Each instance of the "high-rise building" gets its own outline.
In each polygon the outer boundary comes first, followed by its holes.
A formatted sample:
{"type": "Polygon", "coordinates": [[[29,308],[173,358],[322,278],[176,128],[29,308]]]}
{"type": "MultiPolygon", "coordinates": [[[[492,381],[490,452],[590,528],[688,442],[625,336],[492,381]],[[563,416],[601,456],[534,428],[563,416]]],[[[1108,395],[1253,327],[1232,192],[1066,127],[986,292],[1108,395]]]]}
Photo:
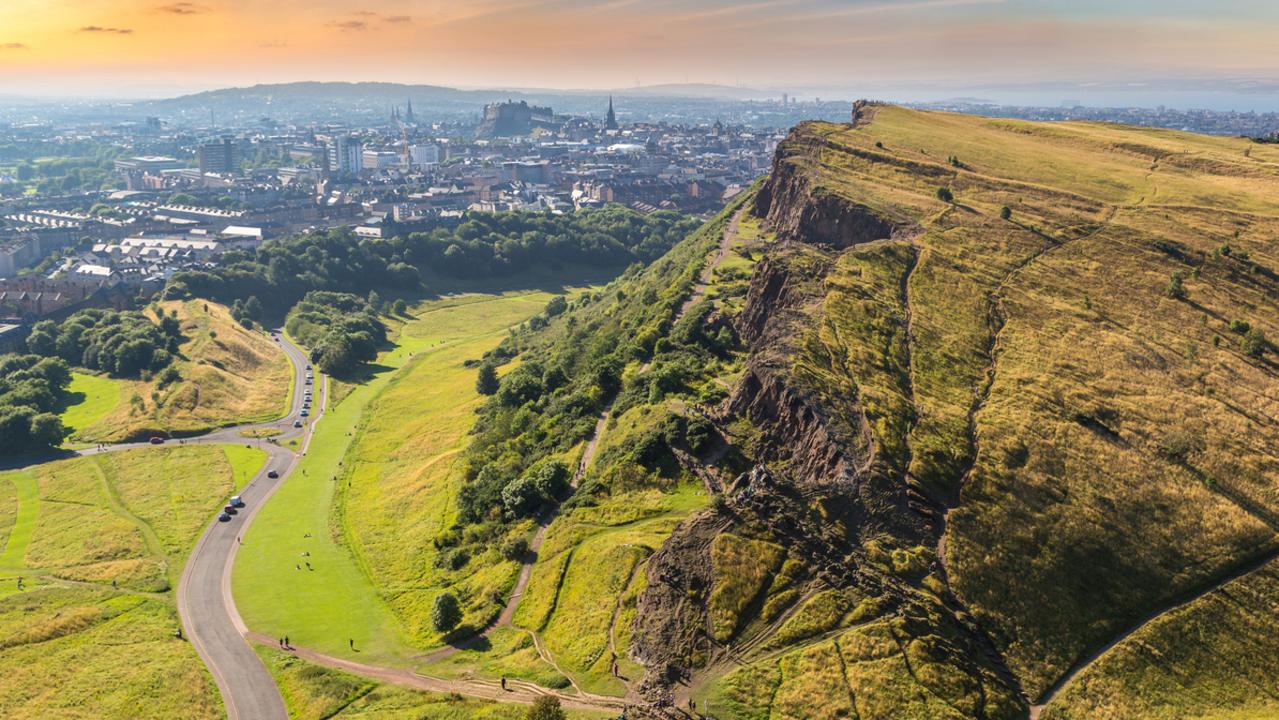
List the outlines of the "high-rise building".
{"type": "Polygon", "coordinates": [[[326,168],[330,176],[347,176],[358,175],[362,167],[363,155],[363,146],[358,138],[347,135],[337,135],[332,137],[320,138],[324,143],[326,159],[326,168]]]}
{"type": "Polygon", "coordinates": [[[608,108],[606,116],[605,129],[608,130],[617,130],[619,127],[613,105],[613,99],[610,94],[608,108]]]}
{"type": "Polygon", "coordinates": [[[197,150],[200,172],[205,173],[231,173],[239,170],[242,159],[242,154],[240,146],[233,138],[223,137],[218,141],[202,144],[197,150]]]}
{"type": "Polygon", "coordinates": [[[439,146],[432,144],[425,144],[423,145],[413,145],[409,147],[410,163],[414,168],[428,167],[437,164],[441,161],[441,155],[439,146]]]}

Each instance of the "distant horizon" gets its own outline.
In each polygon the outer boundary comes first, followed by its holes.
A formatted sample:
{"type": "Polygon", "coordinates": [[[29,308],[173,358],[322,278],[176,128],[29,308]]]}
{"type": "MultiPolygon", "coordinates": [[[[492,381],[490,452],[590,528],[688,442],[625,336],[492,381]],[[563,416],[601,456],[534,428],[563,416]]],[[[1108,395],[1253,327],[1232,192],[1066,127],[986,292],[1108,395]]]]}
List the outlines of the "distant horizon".
{"type": "Polygon", "coordinates": [[[1091,106],[1156,106],[1279,111],[1279,5],[1261,0],[1235,0],[1210,4],[1193,0],[1076,1],[1066,5],[1044,0],[489,0],[454,3],[439,0],[278,0],[268,3],[228,0],[174,3],[159,0],[7,0],[0,9],[0,95],[69,98],[156,98],[214,89],[328,78],[337,81],[422,83],[462,88],[618,89],[688,83],[754,88],[808,97],[879,95],[902,102],[934,101],[961,95],[989,96],[1000,103],[1054,105],[1074,99],[1091,106]],[[1093,90],[1097,86],[1132,84],[1135,101],[1108,100],[1123,93],[1093,90]],[[1262,94],[1245,89],[1258,81],[1268,89],[1262,94]]]}
{"type": "Polygon", "coordinates": [[[528,95],[604,95],[661,97],[660,89],[672,89],[671,97],[734,100],[738,101],[779,99],[784,95],[794,100],[852,101],[861,97],[903,104],[942,104],[957,103],[1031,107],[1114,109],[1132,108],[1153,109],[1160,107],[1181,111],[1206,110],[1225,112],[1279,112],[1279,80],[1238,78],[1231,83],[1194,81],[1139,81],[1100,83],[1057,83],[936,88],[907,87],[896,93],[886,88],[844,89],[798,85],[787,87],[766,87],[705,82],[663,83],[626,87],[529,87],[373,80],[350,80],[310,78],[275,82],[225,84],[157,89],[151,93],[122,94],[112,93],[88,94],[7,92],[0,85],[0,98],[33,103],[62,102],[100,103],[161,101],[210,92],[305,84],[379,84],[426,87],[468,92],[517,93],[528,95]],[[725,90],[724,95],[695,93],[690,90],[718,88],[725,90]]]}

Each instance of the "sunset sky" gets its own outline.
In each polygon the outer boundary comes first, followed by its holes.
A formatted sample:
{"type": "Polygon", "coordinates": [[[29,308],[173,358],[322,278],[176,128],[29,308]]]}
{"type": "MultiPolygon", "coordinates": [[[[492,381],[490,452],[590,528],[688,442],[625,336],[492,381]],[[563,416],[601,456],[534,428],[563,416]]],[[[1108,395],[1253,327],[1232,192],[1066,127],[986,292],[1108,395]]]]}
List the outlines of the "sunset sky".
{"type": "Polygon", "coordinates": [[[378,80],[477,87],[617,88],[643,84],[709,82],[767,88],[889,87],[895,84],[959,88],[982,84],[1236,78],[1279,79],[1279,4],[1270,0],[1197,1],[885,0],[479,0],[197,0],[0,0],[0,94],[158,95],[223,86],[298,80],[378,80]]]}

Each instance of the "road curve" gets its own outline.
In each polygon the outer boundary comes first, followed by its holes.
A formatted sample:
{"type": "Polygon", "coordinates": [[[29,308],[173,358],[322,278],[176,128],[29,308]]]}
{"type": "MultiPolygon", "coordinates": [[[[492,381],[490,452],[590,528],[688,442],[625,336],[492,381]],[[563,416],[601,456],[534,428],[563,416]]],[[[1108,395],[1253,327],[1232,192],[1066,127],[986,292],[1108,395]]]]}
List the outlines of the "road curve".
{"type": "Polygon", "coordinates": [[[300,430],[293,428],[303,405],[307,356],[281,334],[281,346],[293,366],[295,390],[288,415],[275,421],[223,429],[184,443],[242,442],[259,444],[268,454],[268,460],[258,473],[239,493],[247,505],[227,523],[213,520],[203,533],[189,557],[177,589],[177,606],[186,634],[211,673],[220,691],[228,718],[232,720],[286,720],[288,716],[282,697],[274,680],[246,638],[247,631],[235,608],[230,591],[231,569],[243,535],[259,509],[294,469],[301,455],[277,444],[244,439],[239,433],[244,429],[273,427],[283,431],[278,440],[301,436],[303,453],[309,441],[312,425],[320,419],[327,394],[327,381],[323,380],[320,401],[315,406],[315,417],[300,430]],[[279,477],[268,477],[273,470],[279,477]]]}

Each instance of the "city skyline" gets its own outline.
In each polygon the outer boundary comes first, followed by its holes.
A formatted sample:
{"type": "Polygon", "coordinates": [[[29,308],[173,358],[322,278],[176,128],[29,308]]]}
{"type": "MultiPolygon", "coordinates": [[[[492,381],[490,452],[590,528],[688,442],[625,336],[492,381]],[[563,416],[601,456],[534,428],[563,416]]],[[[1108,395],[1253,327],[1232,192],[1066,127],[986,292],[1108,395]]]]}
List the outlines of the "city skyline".
{"type": "Polygon", "coordinates": [[[165,0],[10,0],[0,11],[0,95],[162,96],[219,87],[318,79],[420,83],[468,87],[615,88],[687,82],[793,89],[798,93],[896,89],[904,100],[982,88],[1048,89],[1061,99],[1113,82],[1158,96],[1223,86],[1246,95],[1260,82],[1279,81],[1279,54],[1271,40],[1279,24],[1279,8],[1256,0],[1237,0],[1226,5],[1191,1],[1106,3],[1090,0],[1062,8],[1037,0],[909,0],[905,1],[759,0],[744,3],[617,0],[483,0],[465,5],[431,0],[385,0],[252,3],[239,0],[172,2],[165,0]]]}

